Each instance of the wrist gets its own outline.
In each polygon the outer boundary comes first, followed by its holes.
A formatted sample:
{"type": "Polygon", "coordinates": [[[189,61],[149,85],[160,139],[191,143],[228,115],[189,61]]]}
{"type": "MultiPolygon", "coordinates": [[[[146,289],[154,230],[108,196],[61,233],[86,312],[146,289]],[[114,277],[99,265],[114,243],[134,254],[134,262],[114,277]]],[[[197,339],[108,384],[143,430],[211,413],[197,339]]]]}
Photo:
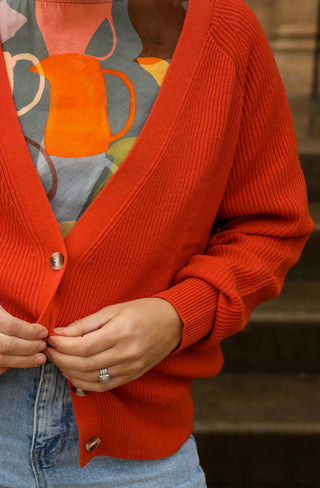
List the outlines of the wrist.
{"type": "Polygon", "coordinates": [[[159,297],[152,298],[153,300],[161,301],[161,306],[164,312],[164,322],[167,326],[168,332],[170,334],[172,341],[172,351],[178,348],[182,340],[183,332],[183,322],[180,316],[174,307],[170,302],[163,298],[159,297]]]}

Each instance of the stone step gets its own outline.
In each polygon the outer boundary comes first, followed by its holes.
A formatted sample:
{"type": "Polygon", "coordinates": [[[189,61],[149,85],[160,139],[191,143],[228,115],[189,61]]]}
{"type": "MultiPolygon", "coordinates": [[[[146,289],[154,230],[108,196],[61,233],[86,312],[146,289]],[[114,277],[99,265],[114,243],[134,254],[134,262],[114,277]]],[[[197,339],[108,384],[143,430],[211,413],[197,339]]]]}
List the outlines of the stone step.
{"type": "Polygon", "coordinates": [[[305,162],[311,162],[314,161],[319,167],[320,143],[320,133],[319,120],[320,116],[319,109],[319,101],[312,100],[310,93],[305,96],[296,96],[289,100],[292,112],[293,119],[298,147],[298,152],[303,166],[305,162]]]}
{"type": "Polygon", "coordinates": [[[304,173],[308,190],[308,197],[310,201],[315,202],[320,200],[320,152],[315,152],[307,148],[302,148],[299,152],[299,156],[301,165],[304,173]]]}
{"type": "Polygon", "coordinates": [[[223,372],[285,372],[289,373],[296,372],[320,372],[320,281],[287,280],[279,297],[259,305],[252,313],[249,323],[242,331],[222,341],[221,346],[224,357],[223,372]]]}
{"type": "Polygon", "coordinates": [[[289,375],[253,373],[235,374],[221,373],[214,378],[195,380],[193,387],[195,407],[194,433],[197,440],[201,463],[206,473],[208,486],[212,488],[224,487],[241,488],[269,488],[273,487],[282,488],[320,488],[319,454],[320,450],[320,375],[306,374],[289,375]]]}
{"type": "MultiPolygon", "coordinates": [[[[315,229],[308,241],[297,264],[289,271],[287,279],[301,279],[320,280],[320,261],[319,257],[320,241],[320,202],[310,202],[309,209],[310,209],[310,213],[315,223],[315,229]]],[[[320,184],[319,186],[319,194],[320,192],[320,184]]],[[[320,169],[320,163],[319,165],[319,171],[320,169]]]]}
{"type": "MultiPolygon", "coordinates": [[[[315,202],[320,200],[320,111],[319,106],[320,100],[316,101],[312,100],[310,96],[295,96],[290,98],[290,102],[297,140],[299,156],[301,164],[307,183],[309,200],[315,202]]],[[[297,67],[300,66],[298,62],[297,67]]]]}

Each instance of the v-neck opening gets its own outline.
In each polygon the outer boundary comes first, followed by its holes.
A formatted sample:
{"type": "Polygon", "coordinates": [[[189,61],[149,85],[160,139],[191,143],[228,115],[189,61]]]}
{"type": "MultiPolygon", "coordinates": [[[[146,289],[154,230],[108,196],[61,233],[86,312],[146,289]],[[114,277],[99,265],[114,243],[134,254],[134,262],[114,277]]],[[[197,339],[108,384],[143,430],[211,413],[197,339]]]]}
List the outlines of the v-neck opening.
{"type": "MultiPolygon", "coordinates": [[[[201,47],[207,32],[213,0],[189,0],[183,27],[167,72],[150,112],[135,143],[113,176],[81,216],[64,240],[67,248],[75,249],[79,247],[79,237],[87,232],[91,236],[96,238],[97,232],[111,223],[134,192],[135,188],[141,183],[154,165],[169,134],[180,106],[185,96],[198,57],[201,51],[201,47]]],[[[56,227],[62,237],[57,221],[31,156],[17,115],[6,72],[3,55],[1,55],[0,66],[0,72],[5,70],[7,82],[0,94],[0,107],[2,107],[1,98],[10,97],[6,101],[6,106],[11,126],[10,134],[6,134],[8,139],[15,131],[17,145],[11,149],[11,153],[19,153],[22,159],[10,158],[16,167],[8,169],[16,175],[20,174],[20,178],[14,183],[19,186],[19,190],[25,205],[30,208],[28,213],[32,212],[31,204],[35,204],[26,190],[25,182],[21,177],[21,173],[27,170],[29,182],[39,202],[39,207],[47,214],[43,217],[52,225],[54,219],[56,227]]],[[[4,122],[1,116],[0,127],[0,134],[5,136],[4,122]]],[[[7,149],[12,142],[7,140],[7,149]]]]}

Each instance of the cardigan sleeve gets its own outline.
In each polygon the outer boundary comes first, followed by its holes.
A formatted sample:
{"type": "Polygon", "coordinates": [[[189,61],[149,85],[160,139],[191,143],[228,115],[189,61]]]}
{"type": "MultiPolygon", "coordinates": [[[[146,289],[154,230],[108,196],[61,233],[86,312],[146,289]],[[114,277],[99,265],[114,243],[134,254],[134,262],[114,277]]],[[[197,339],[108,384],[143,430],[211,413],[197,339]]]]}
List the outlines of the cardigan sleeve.
{"type": "Polygon", "coordinates": [[[169,301],[179,313],[184,325],[182,342],[174,354],[200,341],[202,350],[214,347],[225,338],[241,330],[246,324],[253,308],[263,301],[276,297],[281,291],[286,273],[297,261],[305,243],[314,226],[308,211],[305,182],[297,155],[297,148],[290,110],[283,85],[270,47],[260,24],[257,20],[254,26],[250,54],[245,78],[243,110],[238,142],[227,186],[204,255],[194,255],[176,275],[172,287],[156,295],[169,301]]]}

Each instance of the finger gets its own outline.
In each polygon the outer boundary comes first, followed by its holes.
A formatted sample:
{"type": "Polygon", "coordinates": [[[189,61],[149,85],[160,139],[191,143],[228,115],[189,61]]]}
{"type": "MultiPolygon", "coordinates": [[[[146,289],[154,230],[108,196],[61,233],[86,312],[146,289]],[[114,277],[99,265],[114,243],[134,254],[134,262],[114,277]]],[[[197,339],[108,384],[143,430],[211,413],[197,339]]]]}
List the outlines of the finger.
{"type": "Polygon", "coordinates": [[[44,351],[46,347],[46,343],[42,341],[38,340],[31,341],[19,338],[12,336],[5,335],[0,332],[0,354],[5,355],[26,356],[33,355],[40,352],[44,351]]]}
{"type": "Polygon", "coordinates": [[[45,363],[47,359],[44,354],[38,354],[31,356],[24,356],[4,355],[0,355],[0,361],[1,367],[10,368],[30,368],[39,366],[45,363]]]}
{"type": "Polygon", "coordinates": [[[47,329],[43,326],[39,324],[32,324],[20,319],[13,316],[0,307],[0,332],[6,335],[13,336],[28,340],[33,340],[42,339],[46,337],[48,333],[47,329]]]}
{"type": "Polygon", "coordinates": [[[116,337],[111,328],[101,328],[88,333],[83,336],[72,337],[60,336],[53,336],[48,339],[48,344],[53,347],[58,351],[65,354],[82,357],[87,357],[92,356],[111,348],[116,344],[116,337]]]}
{"type": "MultiPolygon", "coordinates": [[[[77,370],[67,369],[60,369],[61,372],[67,379],[77,381],[83,381],[89,383],[95,383],[100,382],[100,371],[98,370],[87,372],[77,370]]],[[[115,365],[117,366],[108,367],[107,370],[109,375],[111,379],[116,377],[125,376],[132,376],[134,375],[129,373],[131,372],[122,365],[115,365]]]]}
{"type": "Polygon", "coordinates": [[[69,325],[65,327],[59,328],[55,328],[53,331],[54,334],[70,337],[82,336],[100,328],[104,326],[113,317],[116,312],[112,310],[112,306],[100,310],[97,312],[86,317],[77,320],[69,325]]]}
{"type": "Polygon", "coordinates": [[[81,372],[95,372],[106,365],[109,367],[121,364],[125,367],[128,367],[130,360],[122,357],[113,348],[98,354],[85,358],[62,353],[53,348],[48,346],[44,352],[49,359],[61,370],[73,370],[81,372]]]}
{"type": "Polygon", "coordinates": [[[96,381],[95,383],[89,382],[84,381],[80,379],[69,379],[70,382],[76,387],[86,391],[103,392],[108,391],[130,382],[135,379],[127,376],[122,376],[118,377],[113,377],[109,383],[101,383],[96,381]]]}

